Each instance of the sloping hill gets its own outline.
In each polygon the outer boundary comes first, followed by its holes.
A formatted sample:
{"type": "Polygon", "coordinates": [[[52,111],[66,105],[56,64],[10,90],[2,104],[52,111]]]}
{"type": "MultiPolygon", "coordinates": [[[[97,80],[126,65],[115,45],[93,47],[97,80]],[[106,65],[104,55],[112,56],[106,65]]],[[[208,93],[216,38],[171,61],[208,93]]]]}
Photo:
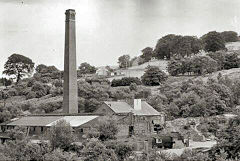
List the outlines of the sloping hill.
{"type": "Polygon", "coordinates": [[[142,74],[143,75],[146,68],[146,67],[150,65],[151,66],[157,66],[162,70],[167,73],[167,62],[169,61],[163,60],[156,60],[148,62],[147,62],[143,64],[136,66],[131,67],[127,69],[124,69],[120,70],[122,69],[118,70],[124,75],[119,76],[115,76],[107,79],[110,81],[112,81],[114,79],[120,79],[124,77],[136,77],[141,78],[142,74]]]}

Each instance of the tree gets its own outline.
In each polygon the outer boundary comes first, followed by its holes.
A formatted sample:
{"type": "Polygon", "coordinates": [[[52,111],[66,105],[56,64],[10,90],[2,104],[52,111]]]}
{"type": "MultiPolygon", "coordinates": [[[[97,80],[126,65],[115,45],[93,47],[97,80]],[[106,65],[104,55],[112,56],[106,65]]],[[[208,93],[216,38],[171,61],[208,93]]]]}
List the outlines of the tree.
{"type": "Polygon", "coordinates": [[[221,154],[221,151],[224,151],[226,154],[226,159],[234,158],[239,159],[240,159],[240,148],[239,144],[240,138],[239,134],[240,130],[240,117],[238,116],[229,121],[228,124],[217,132],[217,136],[218,144],[213,148],[211,150],[210,156],[214,159],[216,155],[221,154]]]}
{"type": "Polygon", "coordinates": [[[32,60],[31,59],[19,54],[12,54],[8,59],[4,66],[4,69],[3,74],[10,75],[8,76],[15,75],[16,77],[16,82],[18,83],[21,79],[23,76],[28,75],[28,74],[33,72],[34,64],[32,60]]]}
{"type": "Polygon", "coordinates": [[[47,70],[47,66],[43,64],[39,64],[41,65],[37,65],[37,67],[35,69],[37,73],[42,73],[46,68],[47,70]]]}
{"type": "Polygon", "coordinates": [[[161,70],[156,66],[148,66],[147,69],[142,77],[141,76],[142,82],[143,84],[149,86],[156,86],[161,84],[166,81],[168,77],[167,77],[166,73],[161,70]]]}
{"type": "Polygon", "coordinates": [[[112,139],[116,139],[116,136],[118,132],[118,129],[116,121],[113,119],[108,119],[108,118],[104,121],[100,122],[98,129],[99,135],[99,139],[102,141],[110,140],[112,139]]]}
{"type": "Polygon", "coordinates": [[[90,139],[92,140],[88,141],[85,147],[82,152],[84,157],[84,161],[115,161],[119,160],[117,158],[117,156],[114,152],[114,150],[106,148],[106,147],[103,143],[98,140],[94,139],[90,139]]]}
{"type": "Polygon", "coordinates": [[[93,65],[92,67],[89,63],[85,62],[83,63],[81,63],[80,67],[79,65],[79,70],[80,74],[92,74],[96,73],[96,69],[97,70],[93,65]]]}
{"type": "Polygon", "coordinates": [[[5,78],[1,78],[0,80],[0,84],[1,84],[7,87],[8,86],[12,84],[12,81],[9,79],[5,78]]]}
{"type": "Polygon", "coordinates": [[[145,60],[143,61],[146,62],[150,61],[153,56],[153,48],[149,47],[147,47],[142,50],[142,55],[140,57],[145,60]]]}
{"type": "Polygon", "coordinates": [[[121,68],[125,68],[130,67],[130,56],[128,55],[123,55],[118,58],[119,67],[121,68]]]}
{"type": "Polygon", "coordinates": [[[228,53],[225,55],[224,68],[224,69],[239,68],[240,66],[240,58],[239,58],[237,53],[228,53]]]}
{"type": "Polygon", "coordinates": [[[220,35],[222,34],[215,31],[212,31],[206,34],[207,35],[202,36],[202,39],[205,45],[204,49],[206,49],[204,50],[208,52],[210,51],[215,52],[220,50],[224,50],[226,49],[225,46],[225,42],[222,36],[220,35]]]}
{"type": "Polygon", "coordinates": [[[223,38],[225,42],[235,42],[239,40],[238,35],[236,32],[232,31],[225,31],[221,33],[221,35],[223,38]]]}
{"type": "Polygon", "coordinates": [[[73,143],[75,139],[75,136],[73,134],[73,130],[69,123],[68,123],[64,120],[59,120],[55,125],[51,126],[51,127],[48,134],[50,143],[53,150],[54,149],[60,148],[67,151],[70,146],[72,142],[73,143]]]}
{"type": "Polygon", "coordinates": [[[159,39],[156,45],[154,52],[154,57],[161,59],[165,58],[169,59],[174,56],[175,57],[188,57],[199,52],[202,48],[202,41],[197,38],[198,37],[192,36],[183,36],[179,35],[169,34],[159,39]]]}

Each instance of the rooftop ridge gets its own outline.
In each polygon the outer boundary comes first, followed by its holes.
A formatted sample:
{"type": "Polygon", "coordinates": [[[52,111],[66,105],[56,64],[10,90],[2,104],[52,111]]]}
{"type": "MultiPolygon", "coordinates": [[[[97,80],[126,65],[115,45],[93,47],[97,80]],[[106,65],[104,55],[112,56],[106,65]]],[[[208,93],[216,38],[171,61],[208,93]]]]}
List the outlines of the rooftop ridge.
{"type": "Polygon", "coordinates": [[[103,114],[95,113],[78,113],[74,114],[76,113],[72,114],[59,113],[57,114],[30,114],[26,115],[25,113],[25,115],[23,114],[19,116],[41,116],[45,117],[50,116],[103,116],[103,114]]]}

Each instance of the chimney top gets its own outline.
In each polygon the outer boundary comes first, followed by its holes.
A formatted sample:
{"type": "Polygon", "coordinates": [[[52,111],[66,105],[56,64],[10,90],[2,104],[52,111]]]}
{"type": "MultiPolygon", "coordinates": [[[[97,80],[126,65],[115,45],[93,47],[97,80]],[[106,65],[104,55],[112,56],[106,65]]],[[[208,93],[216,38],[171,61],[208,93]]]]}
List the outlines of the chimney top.
{"type": "Polygon", "coordinates": [[[141,103],[141,99],[134,99],[134,110],[141,110],[142,109],[141,105],[142,107],[141,103]]]}
{"type": "Polygon", "coordinates": [[[75,10],[73,9],[70,9],[66,10],[66,13],[70,12],[74,12],[75,14],[75,10]]]}
{"type": "Polygon", "coordinates": [[[75,20],[75,15],[76,13],[74,9],[68,9],[68,11],[67,9],[65,13],[66,17],[66,21],[71,20],[75,20]]]}

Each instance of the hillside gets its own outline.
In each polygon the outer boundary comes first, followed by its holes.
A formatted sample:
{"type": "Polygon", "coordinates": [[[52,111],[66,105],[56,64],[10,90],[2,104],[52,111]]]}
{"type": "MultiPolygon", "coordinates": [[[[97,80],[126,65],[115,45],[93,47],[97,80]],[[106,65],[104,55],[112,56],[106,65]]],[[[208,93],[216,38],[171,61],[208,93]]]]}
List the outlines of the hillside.
{"type": "Polygon", "coordinates": [[[167,62],[169,61],[163,60],[156,60],[148,62],[147,62],[143,64],[136,66],[131,67],[127,69],[119,69],[119,71],[122,71],[120,72],[124,74],[120,76],[115,76],[107,79],[110,81],[112,81],[114,79],[121,79],[123,77],[136,77],[141,78],[141,77],[144,73],[145,70],[147,66],[157,66],[162,70],[165,72],[167,72],[167,62]]]}

